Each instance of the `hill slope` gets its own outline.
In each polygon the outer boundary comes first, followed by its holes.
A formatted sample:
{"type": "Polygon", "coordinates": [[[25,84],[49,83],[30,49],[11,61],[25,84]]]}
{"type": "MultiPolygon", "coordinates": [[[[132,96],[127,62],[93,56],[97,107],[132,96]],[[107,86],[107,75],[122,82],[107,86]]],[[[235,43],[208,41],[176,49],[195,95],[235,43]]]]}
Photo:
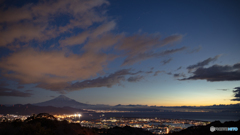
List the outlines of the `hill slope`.
{"type": "Polygon", "coordinates": [[[69,107],[80,108],[88,106],[90,106],[90,105],[78,102],[63,95],[61,95],[51,100],[39,103],[34,104],[32,105],[41,106],[47,106],[62,107],[69,107]]]}

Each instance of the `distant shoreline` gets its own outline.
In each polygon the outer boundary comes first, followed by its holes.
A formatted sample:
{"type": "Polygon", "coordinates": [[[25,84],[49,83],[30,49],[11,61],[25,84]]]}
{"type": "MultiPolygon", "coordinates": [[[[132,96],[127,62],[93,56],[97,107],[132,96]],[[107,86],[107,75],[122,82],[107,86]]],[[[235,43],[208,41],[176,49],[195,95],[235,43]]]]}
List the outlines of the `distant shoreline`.
{"type": "Polygon", "coordinates": [[[229,121],[235,121],[240,120],[240,115],[239,113],[221,112],[217,113],[211,112],[128,112],[124,113],[90,113],[93,116],[89,116],[89,113],[84,113],[82,115],[81,119],[89,119],[108,118],[113,117],[132,118],[155,118],[155,117],[163,119],[181,119],[190,120],[203,121],[207,121],[211,122],[216,121],[224,122],[229,121]],[[104,117],[103,117],[99,115],[104,114],[104,117]]]}

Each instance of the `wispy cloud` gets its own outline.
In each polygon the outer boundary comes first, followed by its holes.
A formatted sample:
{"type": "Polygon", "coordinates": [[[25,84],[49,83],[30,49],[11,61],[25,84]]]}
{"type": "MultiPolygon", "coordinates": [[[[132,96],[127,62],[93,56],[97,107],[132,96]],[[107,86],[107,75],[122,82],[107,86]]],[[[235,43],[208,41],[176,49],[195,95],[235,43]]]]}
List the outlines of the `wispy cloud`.
{"type": "Polygon", "coordinates": [[[112,34],[108,33],[103,35],[102,35],[99,37],[94,39],[90,39],[88,43],[83,47],[83,50],[92,52],[96,53],[105,51],[106,50],[119,43],[119,41],[125,36],[121,34],[117,35],[112,34]]]}
{"type": "Polygon", "coordinates": [[[151,71],[146,71],[145,73],[149,74],[153,73],[152,69],[151,71]]]}
{"type": "Polygon", "coordinates": [[[229,89],[216,89],[218,90],[227,91],[229,89]]]}
{"type": "Polygon", "coordinates": [[[128,78],[127,81],[130,82],[137,82],[145,78],[143,77],[145,76],[136,75],[138,76],[133,76],[128,78]]]}
{"type": "Polygon", "coordinates": [[[65,38],[66,39],[59,40],[60,47],[71,46],[75,45],[79,45],[85,42],[89,36],[90,35],[89,31],[84,31],[86,32],[79,33],[78,35],[65,38]]]}
{"type": "Polygon", "coordinates": [[[163,65],[164,65],[170,62],[171,60],[172,62],[172,58],[165,60],[162,61],[163,65]]]}
{"type": "Polygon", "coordinates": [[[119,46],[116,47],[116,49],[125,51],[124,52],[127,57],[123,64],[124,65],[130,65],[139,61],[147,59],[153,57],[157,57],[161,54],[157,53],[151,52],[153,48],[154,49],[159,48],[168,44],[171,44],[179,41],[182,39],[182,35],[175,35],[167,37],[163,39],[161,39],[161,36],[157,34],[135,34],[137,35],[130,36],[123,39],[119,46]]]}
{"type": "Polygon", "coordinates": [[[181,69],[183,67],[181,66],[174,71],[176,71],[181,69]]]}
{"type": "Polygon", "coordinates": [[[234,89],[236,90],[233,90],[234,95],[234,99],[231,99],[231,101],[240,101],[240,87],[235,87],[234,89]]]}
{"type": "Polygon", "coordinates": [[[194,53],[199,52],[202,48],[202,46],[198,46],[200,47],[195,48],[192,50],[187,53],[194,53]]]}
{"type": "Polygon", "coordinates": [[[181,51],[185,49],[186,49],[186,47],[182,47],[180,48],[168,50],[164,50],[166,51],[156,53],[152,52],[140,53],[131,57],[127,57],[124,61],[122,65],[122,66],[127,65],[131,65],[137,62],[151,58],[156,58],[167,55],[181,51]]]}
{"type": "Polygon", "coordinates": [[[186,77],[185,74],[181,73],[177,73],[173,75],[175,78],[184,77],[186,77]]]}
{"type": "Polygon", "coordinates": [[[87,88],[102,87],[112,87],[112,86],[117,84],[121,84],[121,81],[125,81],[125,76],[128,75],[136,75],[140,73],[142,73],[142,71],[132,72],[131,73],[131,69],[121,69],[123,70],[116,71],[116,72],[104,77],[99,77],[95,79],[87,80],[85,80],[81,82],[77,82],[66,88],[66,89],[70,91],[73,90],[79,90],[87,88]]]}
{"type": "MultiPolygon", "coordinates": [[[[118,36],[108,34],[106,37],[106,32],[107,33],[115,28],[116,24],[114,21],[110,21],[112,22],[105,23],[95,29],[91,30],[87,30],[83,32],[76,35],[59,40],[60,47],[70,46],[83,44],[89,37],[89,39],[90,41],[95,42],[94,44],[98,43],[99,45],[100,43],[98,42],[104,42],[105,40],[105,43],[110,42],[114,39],[116,38],[120,38],[121,35],[116,35],[118,36]],[[101,35],[105,35],[105,36],[100,38],[99,36],[103,36],[101,35]],[[112,37],[109,37],[110,36],[112,37]],[[99,41],[100,40],[102,41],[99,41]]],[[[91,47],[91,45],[86,45],[87,47],[91,47]]],[[[106,46],[106,44],[102,44],[103,46],[100,47],[106,46]]],[[[107,43],[111,45],[113,44],[107,43]]]]}
{"type": "Polygon", "coordinates": [[[194,69],[206,66],[207,65],[211,62],[213,62],[217,60],[221,55],[218,55],[212,58],[209,58],[203,61],[199,62],[198,63],[187,67],[187,68],[189,71],[190,72],[194,69]]]}
{"type": "Polygon", "coordinates": [[[20,89],[24,88],[24,86],[19,86],[16,88],[20,89]]]}
{"type": "Polygon", "coordinates": [[[155,71],[154,76],[156,76],[160,73],[164,72],[165,71],[161,71],[157,70],[159,71],[155,71]]]}
{"type": "Polygon", "coordinates": [[[33,95],[32,93],[22,92],[17,90],[1,87],[0,88],[0,96],[7,96],[22,97],[29,97],[33,95]]]}

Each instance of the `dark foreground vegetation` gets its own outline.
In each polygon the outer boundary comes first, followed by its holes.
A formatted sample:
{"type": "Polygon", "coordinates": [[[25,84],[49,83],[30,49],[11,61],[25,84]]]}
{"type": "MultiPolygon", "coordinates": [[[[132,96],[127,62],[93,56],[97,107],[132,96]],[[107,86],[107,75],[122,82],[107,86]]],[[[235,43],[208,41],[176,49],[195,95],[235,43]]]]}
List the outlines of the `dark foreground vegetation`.
{"type": "Polygon", "coordinates": [[[107,129],[101,129],[91,128],[81,127],[80,124],[74,123],[69,123],[66,121],[58,121],[51,115],[45,113],[41,113],[36,116],[29,117],[26,121],[16,120],[12,122],[4,122],[0,123],[0,135],[152,135],[152,133],[147,131],[142,130],[144,129],[132,128],[127,126],[122,128],[118,127],[115,127],[111,129],[105,130],[107,129]]]}
{"type": "MultiPolygon", "coordinates": [[[[57,121],[53,116],[46,113],[42,113],[35,116],[29,117],[26,121],[16,120],[12,122],[1,122],[0,125],[0,135],[153,135],[151,132],[145,131],[142,129],[136,128],[132,128],[128,126],[122,128],[120,127],[116,127],[109,129],[101,129],[91,128],[81,127],[81,125],[76,123],[69,123],[66,121],[57,121]]],[[[226,122],[222,124],[221,122],[217,121],[213,122],[210,124],[206,126],[190,127],[188,129],[182,130],[182,131],[170,134],[171,135],[224,135],[226,134],[231,135],[231,134],[235,135],[239,135],[240,131],[234,131],[210,132],[210,128],[211,126],[220,127],[236,127],[240,128],[240,120],[236,122],[226,122]]]]}
{"type": "Polygon", "coordinates": [[[215,121],[205,126],[193,126],[179,132],[176,132],[168,135],[240,135],[240,120],[236,121],[231,121],[223,123],[222,123],[219,121],[215,121]],[[211,132],[210,129],[211,126],[218,127],[237,127],[238,129],[238,131],[217,131],[211,132]]]}

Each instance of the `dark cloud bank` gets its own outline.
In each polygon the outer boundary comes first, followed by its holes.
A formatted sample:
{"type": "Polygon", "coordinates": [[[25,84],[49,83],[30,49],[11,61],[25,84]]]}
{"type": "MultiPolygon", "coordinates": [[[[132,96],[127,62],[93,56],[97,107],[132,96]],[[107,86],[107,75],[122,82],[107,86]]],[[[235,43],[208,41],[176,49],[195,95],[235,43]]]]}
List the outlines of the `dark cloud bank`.
{"type": "Polygon", "coordinates": [[[28,97],[32,96],[32,93],[22,92],[20,91],[7,88],[0,87],[0,96],[7,96],[22,97],[28,97]]]}
{"type": "MultiPolygon", "coordinates": [[[[125,76],[128,75],[135,75],[143,72],[141,71],[135,72],[131,72],[131,69],[123,69],[118,71],[114,73],[113,73],[108,76],[103,77],[99,77],[95,79],[87,80],[85,80],[81,82],[77,82],[68,87],[67,88],[67,89],[72,90],[79,90],[87,88],[100,87],[109,87],[109,88],[113,86],[114,85],[119,84],[122,82],[120,81],[125,81],[125,76]]],[[[128,79],[129,82],[133,82],[139,80],[139,77],[130,77],[130,79],[128,79]]]]}
{"type": "Polygon", "coordinates": [[[179,79],[182,80],[206,80],[211,82],[218,81],[239,81],[240,79],[240,63],[237,63],[231,66],[229,65],[221,66],[223,65],[214,65],[210,67],[206,68],[203,67],[196,69],[197,70],[193,72],[193,76],[187,78],[179,79]]]}
{"type": "Polygon", "coordinates": [[[240,101],[240,87],[235,87],[234,89],[236,90],[233,90],[234,94],[234,99],[230,100],[233,101],[240,101]]]}
{"type": "Polygon", "coordinates": [[[137,82],[143,79],[144,77],[138,74],[143,73],[143,71],[139,71],[133,72],[132,69],[121,69],[123,70],[119,70],[107,76],[95,78],[96,79],[89,79],[82,81],[76,82],[72,84],[68,83],[49,84],[47,84],[41,83],[36,86],[38,87],[50,90],[55,91],[62,93],[65,93],[65,91],[69,92],[71,91],[80,90],[88,88],[103,87],[107,87],[109,88],[113,86],[114,85],[121,85],[121,82],[124,81],[133,82],[137,82]],[[126,76],[131,76],[127,79],[126,80],[126,76]]]}

